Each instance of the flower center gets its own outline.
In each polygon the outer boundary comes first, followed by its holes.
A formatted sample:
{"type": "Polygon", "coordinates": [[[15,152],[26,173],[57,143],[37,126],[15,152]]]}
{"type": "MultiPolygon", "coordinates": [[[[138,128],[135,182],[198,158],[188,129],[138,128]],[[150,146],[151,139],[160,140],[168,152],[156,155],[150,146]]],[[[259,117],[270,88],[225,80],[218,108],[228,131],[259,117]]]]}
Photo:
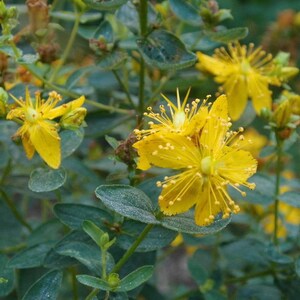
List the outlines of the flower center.
{"type": "Polygon", "coordinates": [[[251,70],[251,66],[249,62],[247,60],[243,59],[240,66],[240,69],[243,75],[247,76],[251,70]]]}
{"type": "Polygon", "coordinates": [[[38,119],[40,115],[39,112],[38,112],[34,109],[30,107],[28,107],[26,113],[26,120],[32,123],[36,122],[38,119]]]}
{"type": "Polygon", "coordinates": [[[204,157],[201,161],[201,169],[202,173],[206,175],[210,175],[213,174],[214,170],[213,163],[211,156],[208,156],[204,157]]]}
{"type": "Polygon", "coordinates": [[[173,122],[175,129],[181,129],[183,126],[186,119],[186,116],[184,111],[179,111],[174,114],[173,122]]]}

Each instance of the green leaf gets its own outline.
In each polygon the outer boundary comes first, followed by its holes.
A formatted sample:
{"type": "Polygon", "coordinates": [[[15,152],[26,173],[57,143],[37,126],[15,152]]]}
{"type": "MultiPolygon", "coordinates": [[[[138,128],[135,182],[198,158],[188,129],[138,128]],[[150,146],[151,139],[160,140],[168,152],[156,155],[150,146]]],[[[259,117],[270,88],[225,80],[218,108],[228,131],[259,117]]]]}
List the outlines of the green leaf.
{"type": "Polygon", "coordinates": [[[174,35],[166,31],[162,30],[155,30],[145,38],[137,39],[137,43],[138,47],[142,54],[146,62],[150,65],[158,68],[164,70],[173,70],[185,68],[191,66],[195,63],[197,59],[194,53],[188,51],[183,43],[174,35]]]}
{"type": "Polygon", "coordinates": [[[30,177],[28,184],[29,189],[35,192],[47,192],[55,190],[62,186],[65,182],[67,176],[65,170],[62,168],[56,170],[47,168],[37,168],[31,172],[30,177]]]}
{"type": "Polygon", "coordinates": [[[100,58],[98,58],[97,66],[101,69],[104,70],[114,70],[118,68],[127,58],[128,57],[126,52],[121,50],[116,49],[103,56],[100,58]]]}
{"type": "Polygon", "coordinates": [[[110,146],[115,150],[116,150],[120,143],[119,142],[116,138],[106,135],[105,134],[105,139],[110,146]]]}
{"type": "Polygon", "coordinates": [[[95,31],[94,34],[93,38],[95,39],[99,39],[101,37],[105,38],[105,41],[108,43],[112,43],[114,38],[113,33],[113,29],[110,23],[106,20],[104,20],[95,31]]]}
{"type": "Polygon", "coordinates": [[[267,252],[268,258],[269,260],[278,264],[289,264],[293,263],[293,259],[290,257],[279,252],[278,250],[274,245],[270,244],[266,249],[266,254],[267,252]]]}
{"type": "Polygon", "coordinates": [[[97,245],[101,248],[102,244],[102,242],[101,238],[104,233],[104,231],[103,231],[92,222],[90,221],[84,221],[82,225],[83,230],[95,241],[97,245]]]}
{"type": "Polygon", "coordinates": [[[29,64],[33,64],[38,61],[39,57],[40,56],[36,54],[32,55],[34,54],[26,54],[24,55],[16,61],[19,63],[25,65],[29,64]]]}
{"type": "MultiPolygon", "coordinates": [[[[176,232],[160,226],[154,226],[144,239],[139,245],[135,252],[144,252],[153,251],[169,245],[176,236],[177,234],[176,232]]],[[[145,227],[145,225],[141,223],[134,221],[127,221],[122,225],[121,230],[123,234],[118,237],[117,241],[117,245],[121,248],[127,250],[133,243],[138,235],[142,232],[145,227]]]]}
{"type": "Polygon", "coordinates": [[[22,51],[20,49],[16,48],[17,50],[17,56],[15,53],[12,47],[10,46],[4,45],[0,45],[0,52],[1,52],[7,55],[8,56],[15,58],[22,56],[22,51]]]}
{"type": "Polygon", "coordinates": [[[278,196],[279,200],[284,202],[296,208],[300,208],[300,194],[299,192],[289,191],[291,192],[286,192],[278,196]]]}
{"type": "Polygon", "coordinates": [[[105,230],[106,226],[106,223],[111,223],[112,219],[111,215],[107,212],[96,207],[81,204],[63,203],[59,203],[54,206],[54,212],[61,222],[66,225],[72,229],[80,229],[82,225],[83,221],[87,220],[91,221],[101,228],[105,230]]]}
{"type": "Polygon", "coordinates": [[[63,274],[61,271],[53,270],[55,271],[48,272],[31,286],[22,299],[23,300],[45,300],[43,299],[52,300],[56,300],[57,298],[59,288],[61,284],[63,274]]]}
{"type": "Polygon", "coordinates": [[[224,43],[228,43],[232,42],[245,38],[248,34],[248,28],[244,27],[239,27],[237,28],[227,29],[216,32],[211,32],[207,35],[214,41],[224,43]]]}
{"type": "Polygon", "coordinates": [[[125,217],[145,223],[158,224],[159,222],[154,215],[153,206],[151,200],[141,191],[136,188],[130,186],[124,185],[102,185],[97,188],[95,192],[96,193],[96,197],[100,199],[105,206],[114,211],[125,217]]]}
{"type": "Polygon", "coordinates": [[[21,269],[26,268],[31,268],[35,267],[42,266],[45,258],[47,254],[50,250],[53,245],[52,241],[47,243],[39,244],[38,244],[28,248],[20,252],[19,252],[9,261],[8,266],[12,268],[17,268],[21,269]]]}
{"type": "Polygon", "coordinates": [[[240,193],[234,189],[229,187],[230,188],[228,190],[233,199],[241,200],[254,204],[268,205],[274,202],[274,196],[275,184],[273,178],[265,174],[261,173],[256,173],[251,177],[249,181],[255,183],[257,187],[253,190],[247,190],[246,193],[247,193],[245,197],[242,197],[240,193]]]}
{"type": "Polygon", "coordinates": [[[169,0],[170,6],[175,15],[179,17],[182,21],[191,25],[199,26],[203,23],[198,11],[189,1],[183,0],[169,0]]]}
{"type": "Polygon", "coordinates": [[[63,130],[60,134],[61,142],[61,146],[62,158],[65,158],[69,156],[79,147],[83,140],[84,136],[84,131],[82,127],[76,130],[63,130]]]}
{"type": "Polygon", "coordinates": [[[8,295],[14,288],[15,274],[13,269],[8,267],[7,266],[8,259],[5,255],[1,254],[0,255],[0,297],[4,297],[8,295]]]}
{"type": "Polygon", "coordinates": [[[126,3],[129,0],[84,0],[82,1],[90,7],[90,8],[98,10],[112,10],[116,9],[126,3]]]}
{"type": "MultiPolygon", "coordinates": [[[[140,31],[140,27],[136,25],[139,24],[139,16],[137,8],[132,2],[133,1],[129,1],[124,5],[122,6],[116,11],[115,16],[116,19],[123,24],[128,27],[128,29],[134,33],[136,35],[138,35],[140,31]]],[[[148,6],[147,11],[147,27],[152,29],[156,27],[159,22],[159,19],[155,9],[154,8],[151,4],[150,1],[147,1],[148,6]]]]}
{"type": "Polygon", "coordinates": [[[67,89],[70,90],[85,76],[86,76],[87,73],[92,71],[96,68],[93,66],[89,66],[87,67],[83,67],[77,70],[70,75],[67,80],[66,84],[65,84],[67,89]]]}
{"type": "Polygon", "coordinates": [[[153,271],[153,266],[142,266],[126,276],[122,279],[117,287],[111,287],[108,282],[105,281],[99,278],[87,275],[80,275],[76,276],[77,280],[81,283],[88,286],[98,289],[108,291],[120,292],[129,291],[139,286],[143,283],[151,278],[153,271]]]}
{"type": "Polygon", "coordinates": [[[129,274],[121,280],[119,287],[120,292],[121,291],[129,291],[139,286],[143,283],[147,281],[152,277],[153,271],[153,266],[142,266],[129,274]]]}
{"type": "Polygon", "coordinates": [[[255,299],[256,300],[279,300],[284,299],[279,289],[278,289],[274,286],[269,285],[257,284],[248,284],[239,288],[236,295],[236,299],[251,300],[255,299]]]}
{"type": "MultiPolygon", "coordinates": [[[[95,244],[91,245],[83,242],[77,241],[69,241],[64,243],[60,242],[54,249],[58,254],[71,257],[75,259],[84,265],[92,272],[97,275],[100,275],[102,270],[101,259],[101,252],[99,248],[95,244]]],[[[112,258],[110,256],[108,261],[112,262],[112,258]]],[[[109,266],[111,267],[111,262],[109,266]]]]}
{"type": "Polygon", "coordinates": [[[164,216],[161,220],[161,225],[164,227],[180,232],[192,234],[201,234],[206,235],[215,233],[221,230],[227,226],[231,220],[231,218],[217,220],[212,224],[209,226],[197,226],[195,223],[194,216],[194,212],[191,210],[186,213],[179,214],[175,216],[164,216]]]}

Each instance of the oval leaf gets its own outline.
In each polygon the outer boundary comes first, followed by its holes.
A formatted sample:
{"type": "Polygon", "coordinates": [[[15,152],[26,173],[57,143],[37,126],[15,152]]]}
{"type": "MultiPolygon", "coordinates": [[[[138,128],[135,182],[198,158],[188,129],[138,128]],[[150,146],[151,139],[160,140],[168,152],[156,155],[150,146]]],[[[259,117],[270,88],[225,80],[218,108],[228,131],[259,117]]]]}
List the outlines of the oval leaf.
{"type": "Polygon", "coordinates": [[[170,6],[175,15],[179,17],[182,21],[191,25],[194,25],[199,26],[202,24],[202,20],[196,8],[192,6],[192,4],[185,0],[169,0],[170,6]]]}
{"type": "Polygon", "coordinates": [[[50,272],[49,272],[42,277],[31,286],[22,299],[23,300],[45,300],[43,299],[52,300],[57,300],[58,290],[61,284],[63,272],[55,270],[50,272]]]}
{"type": "Polygon", "coordinates": [[[48,243],[47,243],[35,245],[22,251],[18,253],[9,261],[8,266],[12,268],[21,268],[19,269],[37,267],[43,265],[43,262],[47,254],[50,250],[53,244],[52,242],[48,243]]]}
{"type": "Polygon", "coordinates": [[[28,185],[29,189],[35,192],[47,192],[55,190],[62,186],[65,183],[66,179],[66,174],[65,170],[61,168],[57,170],[45,168],[37,168],[31,172],[29,181],[28,185]]]}
{"type": "Polygon", "coordinates": [[[62,158],[65,158],[71,155],[80,145],[82,141],[84,136],[84,132],[83,128],[79,128],[78,130],[64,130],[60,133],[62,154],[62,158]]]}
{"type": "MultiPolygon", "coordinates": [[[[165,228],[161,226],[154,226],[144,239],[139,245],[135,252],[143,252],[154,251],[170,244],[177,234],[175,231],[165,228]]],[[[136,239],[136,237],[145,229],[145,225],[139,222],[133,221],[128,221],[123,224],[121,229],[123,234],[118,237],[117,241],[117,245],[121,248],[126,250],[130,248],[136,239]]]]}
{"type": "Polygon", "coordinates": [[[248,34],[248,28],[244,27],[238,27],[240,28],[235,28],[223,30],[216,32],[212,32],[207,35],[214,41],[224,43],[228,43],[232,42],[245,38],[248,34]]]}
{"type": "Polygon", "coordinates": [[[191,234],[201,234],[206,235],[215,233],[221,230],[227,226],[231,220],[231,218],[217,220],[212,224],[209,226],[198,226],[195,224],[194,215],[193,211],[188,211],[187,213],[179,214],[175,216],[169,216],[171,217],[164,216],[161,220],[161,225],[164,227],[180,232],[191,234]]]}
{"type": "Polygon", "coordinates": [[[105,55],[98,60],[97,66],[103,70],[112,70],[116,69],[127,59],[127,55],[126,52],[119,50],[115,50],[105,55]]]}
{"type": "Polygon", "coordinates": [[[137,45],[143,56],[146,62],[150,65],[158,68],[164,70],[172,70],[185,68],[191,66],[195,63],[197,59],[195,55],[191,52],[187,50],[184,44],[174,35],[166,31],[162,30],[156,30],[149,35],[145,38],[137,40],[137,45]]]}
{"type": "Polygon", "coordinates": [[[13,269],[11,268],[6,267],[8,260],[8,258],[4,255],[0,254],[0,297],[4,297],[8,295],[14,288],[15,274],[13,269]]]}
{"type": "Polygon", "coordinates": [[[126,276],[121,281],[117,290],[118,291],[129,291],[139,286],[151,278],[153,273],[153,266],[142,266],[126,276]]]}
{"type": "Polygon", "coordinates": [[[107,222],[111,222],[112,218],[109,213],[96,207],[80,204],[64,203],[54,205],[54,212],[61,222],[66,225],[72,229],[80,229],[84,220],[90,220],[101,228],[106,228],[105,223],[107,222]]]}
{"type": "Polygon", "coordinates": [[[125,217],[145,223],[158,224],[159,222],[154,215],[152,203],[150,199],[141,191],[136,188],[130,186],[124,185],[102,185],[97,188],[95,192],[96,196],[100,199],[105,206],[114,211],[125,217]]]}

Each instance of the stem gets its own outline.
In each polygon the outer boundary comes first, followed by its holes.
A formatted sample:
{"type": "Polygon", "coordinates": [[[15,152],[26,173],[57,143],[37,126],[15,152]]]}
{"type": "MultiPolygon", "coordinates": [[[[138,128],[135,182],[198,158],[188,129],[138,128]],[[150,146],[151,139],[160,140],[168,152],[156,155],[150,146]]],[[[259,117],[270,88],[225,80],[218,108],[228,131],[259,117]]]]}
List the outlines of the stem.
{"type": "Polygon", "coordinates": [[[0,180],[0,185],[1,187],[4,183],[6,178],[9,174],[12,168],[12,159],[10,158],[7,163],[0,180]]]}
{"type": "Polygon", "coordinates": [[[84,299],[87,300],[91,300],[98,294],[99,290],[100,289],[93,289],[89,295],[84,299]]]}
{"type": "Polygon", "coordinates": [[[283,142],[280,138],[276,132],[276,148],[277,146],[276,152],[277,156],[276,167],[276,174],[275,191],[274,200],[275,198],[274,207],[274,234],[273,239],[274,245],[278,245],[278,227],[279,207],[279,202],[278,197],[280,190],[280,182],[281,166],[282,152],[283,146],[283,142]]]}
{"type": "Polygon", "coordinates": [[[225,284],[235,283],[239,282],[243,282],[253,278],[261,277],[274,274],[274,270],[270,269],[268,269],[263,271],[255,273],[254,273],[240,277],[236,278],[227,279],[225,282],[225,284]]]}
{"type": "MultiPolygon", "coordinates": [[[[145,75],[145,63],[143,58],[141,54],[140,64],[140,68],[139,89],[139,109],[138,109],[140,117],[139,119],[141,120],[144,112],[144,95],[145,75]]],[[[148,22],[147,19],[148,1],[144,0],[140,0],[139,11],[139,15],[140,35],[143,37],[145,37],[147,33],[147,26],[148,22]]]]}
{"type": "Polygon", "coordinates": [[[78,293],[78,289],[76,276],[76,272],[75,268],[71,268],[72,284],[73,296],[73,300],[78,300],[79,298],[78,293]]]}
{"type": "Polygon", "coordinates": [[[113,73],[120,85],[126,94],[128,100],[133,108],[135,108],[135,105],[132,99],[128,89],[127,87],[121,79],[116,70],[112,70],[113,73]]]}
{"type": "Polygon", "coordinates": [[[70,37],[67,44],[65,49],[59,61],[50,78],[49,81],[51,83],[54,81],[57,75],[61,68],[65,63],[70,53],[73,46],[78,29],[80,21],[80,18],[82,14],[77,12],[76,5],[75,8],[75,20],[73,28],[71,32],[70,37]]]}
{"type": "Polygon", "coordinates": [[[32,232],[32,227],[30,226],[19,212],[16,207],[14,203],[2,189],[1,188],[0,193],[2,197],[2,198],[6,204],[10,209],[13,214],[18,221],[31,232],[32,232]]]}
{"type": "Polygon", "coordinates": [[[148,224],[144,229],[142,232],[132,245],[125,253],[123,256],[114,267],[111,272],[112,273],[117,273],[121,268],[127,261],[131,256],[139,245],[147,235],[154,225],[152,224],[148,224]]]}
{"type": "Polygon", "coordinates": [[[102,249],[101,250],[101,255],[102,271],[102,279],[106,280],[107,276],[106,271],[106,255],[107,251],[102,249]]]}
{"type": "MultiPolygon", "coordinates": [[[[56,85],[47,80],[33,70],[31,69],[29,65],[24,65],[28,71],[30,71],[35,77],[44,82],[46,86],[55,90],[66,96],[73,98],[77,98],[82,96],[78,94],[62,87],[56,85]]],[[[86,99],[85,102],[91,105],[107,111],[120,113],[123,114],[131,114],[132,112],[128,110],[122,109],[107,105],[99,103],[93,100],[86,99]]]]}
{"type": "Polygon", "coordinates": [[[13,246],[0,249],[0,253],[5,254],[9,254],[20,251],[21,250],[22,250],[27,247],[27,244],[25,243],[21,243],[13,246]]]}

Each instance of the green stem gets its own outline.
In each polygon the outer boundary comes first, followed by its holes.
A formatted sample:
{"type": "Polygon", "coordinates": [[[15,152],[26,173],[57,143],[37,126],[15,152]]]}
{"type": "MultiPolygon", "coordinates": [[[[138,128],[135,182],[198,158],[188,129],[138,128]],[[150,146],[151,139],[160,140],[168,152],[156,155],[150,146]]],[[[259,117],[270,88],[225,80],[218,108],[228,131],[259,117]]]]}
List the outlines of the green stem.
{"type": "Polygon", "coordinates": [[[278,227],[279,207],[279,203],[278,196],[280,192],[280,182],[281,168],[281,164],[283,145],[283,140],[279,137],[277,133],[275,133],[276,135],[276,152],[277,156],[276,167],[276,174],[275,191],[274,200],[275,198],[274,207],[274,232],[273,239],[274,245],[278,245],[278,227]]]}
{"type": "MultiPolygon", "coordinates": [[[[66,96],[73,98],[77,98],[81,96],[80,94],[71,91],[62,87],[56,85],[50,82],[37,73],[32,69],[31,69],[29,65],[24,65],[27,69],[29,71],[37,78],[45,83],[45,85],[49,87],[66,96]]],[[[101,109],[112,112],[116,112],[122,114],[132,114],[132,111],[127,110],[118,108],[111,106],[99,103],[93,100],[86,99],[84,102],[101,109]]]]}
{"type": "Polygon", "coordinates": [[[101,249],[101,255],[102,271],[102,279],[105,280],[106,280],[107,276],[106,269],[106,257],[107,251],[103,249],[101,249]]]}
{"type": "Polygon", "coordinates": [[[5,254],[11,254],[19,251],[22,250],[27,247],[27,244],[25,243],[21,243],[13,246],[0,249],[0,253],[5,254]]]}
{"type": "Polygon", "coordinates": [[[139,245],[144,239],[152,228],[153,228],[154,225],[152,224],[148,224],[144,229],[142,232],[132,245],[125,253],[123,256],[114,267],[111,272],[112,273],[117,273],[121,268],[127,261],[131,256],[139,245]]]}
{"type": "Polygon", "coordinates": [[[225,282],[225,284],[229,284],[233,283],[244,282],[250,279],[254,278],[263,277],[265,276],[274,274],[274,270],[272,269],[268,269],[263,271],[254,273],[240,277],[236,278],[227,279],[225,282]]]}
{"type": "Polygon", "coordinates": [[[99,290],[100,289],[93,289],[90,293],[85,299],[86,300],[91,300],[98,294],[99,290]]]}
{"type": "Polygon", "coordinates": [[[7,163],[0,180],[0,186],[2,186],[4,184],[5,180],[10,173],[10,172],[12,168],[12,159],[10,158],[7,163]]]}
{"type": "Polygon", "coordinates": [[[128,89],[127,87],[121,79],[116,70],[112,70],[113,73],[120,85],[126,94],[127,98],[130,103],[133,109],[134,107],[135,109],[135,105],[132,99],[128,89]]]}
{"type": "Polygon", "coordinates": [[[1,188],[0,193],[2,197],[2,198],[7,205],[10,209],[13,214],[18,221],[31,232],[32,232],[32,227],[30,226],[19,212],[14,203],[2,189],[1,188]]]}
{"type": "Polygon", "coordinates": [[[75,20],[73,28],[71,32],[70,37],[63,53],[56,67],[50,77],[49,82],[52,83],[55,79],[62,66],[65,64],[67,58],[68,58],[74,43],[78,30],[80,22],[80,18],[82,14],[81,12],[77,12],[76,5],[75,8],[75,20]]]}
{"type": "MultiPolygon", "coordinates": [[[[138,108],[139,114],[139,121],[141,120],[144,112],[144,92],[145,86],[144,88],[145,82],[145,63],[143,58],[141,54],[140,62],[140,66],[139,87],[139,110],[138,108]]],[[[148,22],[147,19],[148,1],[144,0],[140,0],[139,11],[139,15],[140,35],[143,37],[145,37],[147,33],[147,26],[148,22]]]]}
{"type": "Polygon", "coordinates": [[[76,272],[75,268],[71,268],[72,284],[73,296],[73,300],[79,300],[78,289],[77,281],[76,276],[76,272]]]}
{"type": "MultiPolygon", "coordinates": [[[[152,224],[148,224],[132,245],[124,254],[122,257],[114,267],[111,271],[111,273],[117,273],[121,268],[127,261],[131,256],[139,245],[147,235],[154,225],[152,224]]],[[[85,299],[86,300],[92,300],[94,296],[98,295],[99,289],[93,289],[90,293],[85,299]]]]}

